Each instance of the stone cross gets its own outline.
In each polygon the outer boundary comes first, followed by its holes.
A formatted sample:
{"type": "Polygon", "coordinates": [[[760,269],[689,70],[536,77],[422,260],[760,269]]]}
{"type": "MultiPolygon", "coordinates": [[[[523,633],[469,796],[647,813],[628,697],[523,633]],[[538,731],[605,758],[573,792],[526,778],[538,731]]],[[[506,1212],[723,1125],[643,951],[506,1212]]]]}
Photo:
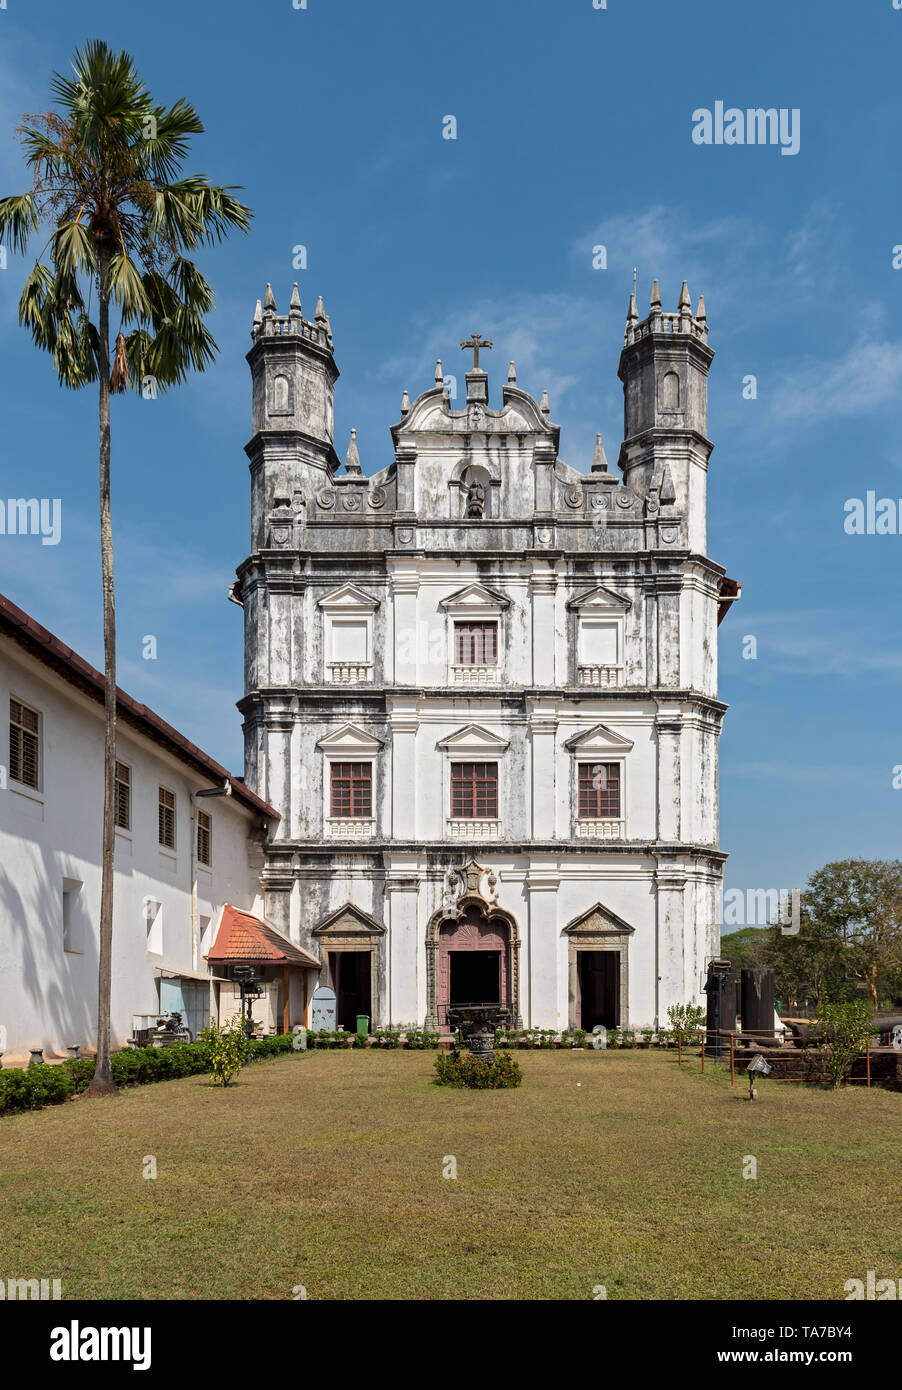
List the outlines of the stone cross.
{"type": "Polygon", "coordinates": [[[479,370],[479,355],[480,349],[490,349],[494,346],[492,340],[483,340],[482,335],[474,333],[470,340],[463,340],[461,343],[461,349],[473,348],[474,356],[473,370],[479,370]]]}

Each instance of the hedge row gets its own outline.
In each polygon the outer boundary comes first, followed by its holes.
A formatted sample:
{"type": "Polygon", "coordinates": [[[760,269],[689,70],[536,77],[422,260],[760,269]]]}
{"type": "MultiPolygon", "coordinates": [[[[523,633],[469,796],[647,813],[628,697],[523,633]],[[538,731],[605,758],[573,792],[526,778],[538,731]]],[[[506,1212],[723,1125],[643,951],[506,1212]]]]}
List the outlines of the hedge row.
{"type": "MultiPolygon", "coordinates": [[[[95,1067],[94,1059],[77,1059],[52,1065],[46,1064],[27,1069],[0,1070],[0,1114],[36,1109],[62,1102],[86,1090],[93,1076],[95,1067]]],[[[126,1049],[113,1055],[111,1065],[113,1079],[118,1086],[138,1085],[204,1073],[210,1067],[207,1043],[175,1043],[163,1048],[126,1049]]],[[[251,1044],[251,1060],[296,1051],[293,1034],[279,1036],[253,1040],[251,1044]]]]}

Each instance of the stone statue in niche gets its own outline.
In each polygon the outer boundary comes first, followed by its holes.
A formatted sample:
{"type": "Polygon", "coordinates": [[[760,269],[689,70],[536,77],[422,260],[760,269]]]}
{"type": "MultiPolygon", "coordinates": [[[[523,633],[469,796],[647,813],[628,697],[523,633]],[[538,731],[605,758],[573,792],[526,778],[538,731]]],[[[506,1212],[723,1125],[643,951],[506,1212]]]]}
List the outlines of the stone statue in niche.
{"type": "Polygon", "coordinates": [[[466,513],[467,518],[483,518],[485,514],[486,490],[481,482],[475,480],[469,483],[467,490],[466,513]]]}

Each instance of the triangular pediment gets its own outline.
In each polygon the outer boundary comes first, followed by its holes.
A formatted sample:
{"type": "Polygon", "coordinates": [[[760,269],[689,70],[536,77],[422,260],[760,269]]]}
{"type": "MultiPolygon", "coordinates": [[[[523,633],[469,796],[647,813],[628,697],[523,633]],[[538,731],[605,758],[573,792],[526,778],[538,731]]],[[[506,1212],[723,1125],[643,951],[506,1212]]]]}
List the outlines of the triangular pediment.
{"type": "Polygon", "coordinates": [[[592,936],[634,934],[635,928],[609,909],[605,908],[600,902],[596,902],[592,907],[572,920],[563,930],[563,934],[571,936],[584,934],[592,936]]]}
{"type": "Polygon", "coordinates": [[[440,601],[439,607],[448,610],[465,611],[471,609],[492,609],[496,611],[509,607],[510,600],[480,584],[473,582],[440,601]]]}
{"type": "Polygon", "coordinates": [[[347,724],[319,740],[316,746],[328,752],[367,753],[377,753],[384,745],[383,741],[364,730],[351,724],[347,724]]]}
{"type": "Polygon", "coordinates": [[[603,724],[598,724],[587,730],[580,732],[566,741],[564,746],[572,752],[591,754],[607,752],[625,753],[631,751],[634,746],[633,742],[621,736],[603,724]]]}
{"type": "Polygon", "coordinates": [[[343,937],[354,936],[371,937],[385,934],[385,927],[369,914],[350,902],[346,904],[323,919],[313,930],[313,935],[320,937],[338,936],[343,937]]]}
{"type": "Polygon", "coordinates": [[[571,599],[566,606],[570,609],[585,612],[600,612],[617,613],[627,611],[631,606],[631,600],[615,591],[603,586],[597,586],[571,599]]]}
{"type": "Polygon", "coordinates": [[[348,582],[320,598],[317,606],[335,611],[347,610],[358,612],[362,610],[373,611],[379,607],[379,600],[367,594],[353,584],[348,582]]]}
{"type": "Polygon", "coordinates": [[[504,752],[509,746],[509,741],[504,739],[481,726],[470,724],[460,729],[436,745],[440,749],[451,752],[498,754],[504,752]]]}

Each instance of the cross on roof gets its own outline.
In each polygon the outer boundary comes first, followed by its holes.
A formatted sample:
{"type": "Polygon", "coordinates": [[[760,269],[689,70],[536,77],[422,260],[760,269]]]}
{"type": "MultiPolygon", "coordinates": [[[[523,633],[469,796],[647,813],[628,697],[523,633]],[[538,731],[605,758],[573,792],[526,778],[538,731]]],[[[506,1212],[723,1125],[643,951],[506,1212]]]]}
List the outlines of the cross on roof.
{"type": "Polygon", "coordinates": [[[481,335],[473,333],[470,340],[463,340],[461,343],[461,349],[473,348],[474,356],[473,370],[479,370],[479,353],[481,348],[486,349],[490,349],[494,346],[492,340],[484,340],[481,335]]]}

